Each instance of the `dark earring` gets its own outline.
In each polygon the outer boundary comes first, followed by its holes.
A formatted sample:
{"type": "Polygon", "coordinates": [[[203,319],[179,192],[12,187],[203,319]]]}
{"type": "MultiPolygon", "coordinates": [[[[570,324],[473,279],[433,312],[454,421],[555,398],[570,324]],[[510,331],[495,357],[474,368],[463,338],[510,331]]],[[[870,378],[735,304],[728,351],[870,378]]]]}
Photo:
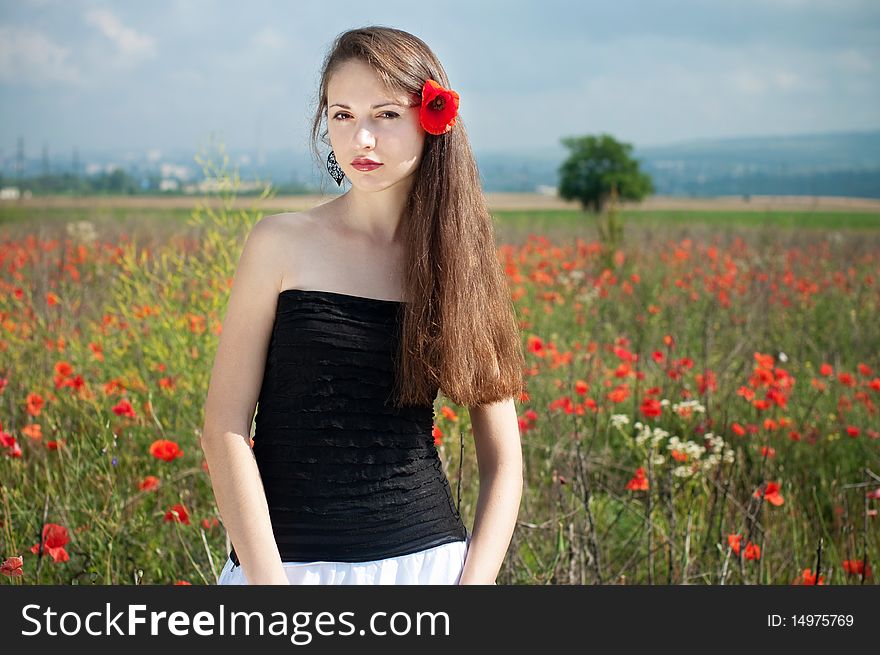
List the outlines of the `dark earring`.
{"type": "Polygon", "coordinates": [[[331,151],[328,156],[327,161],[327,167],[330,174],[340,187],[344,177],[344,173],[336,159],[333,151],[331,151]]]}

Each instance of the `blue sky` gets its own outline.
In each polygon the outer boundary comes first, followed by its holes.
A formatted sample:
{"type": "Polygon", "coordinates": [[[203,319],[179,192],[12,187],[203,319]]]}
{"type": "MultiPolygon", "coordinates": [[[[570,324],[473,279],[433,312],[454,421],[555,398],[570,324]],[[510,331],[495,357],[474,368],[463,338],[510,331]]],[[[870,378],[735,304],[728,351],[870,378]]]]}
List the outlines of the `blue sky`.
{"type": "Polygon", "coordinates": [[[53,155],[77,148],[181,148],[195,151],[214,133],[230,148],[306,149],[307,129],[316,91],[318,69],[327,46],[337,34],[352,27],[378,23],[410,31],[426,41],[444,63],[453,88],[461,94],[461,115],[476,150],[511,150],[558,145],[561,136],[606,132],[640,147],[706,137],[773,135],[880,128],[880,3],[875,0],[596,1],[518,0],[419,2],[390,0],[370,2],[156,0],[149,2],[73,0],[0,0],[0,151],[13,152],[19,134],[32,154],[46,142],[53,155]]]}

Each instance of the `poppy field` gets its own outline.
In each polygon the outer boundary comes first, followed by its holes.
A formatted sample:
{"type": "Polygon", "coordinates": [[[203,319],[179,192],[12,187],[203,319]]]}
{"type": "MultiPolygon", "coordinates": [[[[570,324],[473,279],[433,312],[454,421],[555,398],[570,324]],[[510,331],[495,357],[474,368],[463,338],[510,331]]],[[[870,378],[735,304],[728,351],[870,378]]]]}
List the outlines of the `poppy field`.
{"type": "MultiPolygon", "coordinates": [[[[806,230],[693,222],[626,224],[622,242],[609,253],[587,217],[552,233],[506,234],[502,216],[495,229],[526,352],[526,392],[516,403],[523,446],[525,483],[518,524],[497,584],[876,584],[880,536],[880,225],[806,230]]],[[[205,395],[232,277],[247,231],[263,214],[225,204],[217,210],[198,203],[185,222],[165,222],[160,230],[79,220],[16,224],[0,242],[0,584],[214,584],[229,548],[199,444],[205,395]]],[[[467,408],[452,405],[441,393],[436,402],[433,437],[466,525],[472,526],[479,485],[467,408]]]]}

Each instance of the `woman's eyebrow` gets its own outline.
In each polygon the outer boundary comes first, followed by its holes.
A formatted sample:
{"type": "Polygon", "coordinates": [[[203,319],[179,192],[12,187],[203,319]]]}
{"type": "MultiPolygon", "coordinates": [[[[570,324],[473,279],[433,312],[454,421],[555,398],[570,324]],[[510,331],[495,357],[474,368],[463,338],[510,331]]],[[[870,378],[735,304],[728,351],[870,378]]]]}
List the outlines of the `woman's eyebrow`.
{"type": "MultiPolygon", "coordinates": [[[[371,106],[373,110],[374,109],[385,106],[396,106],[403,107],[404,105],[390,101],[385,101],[385,102],[371,106]]],[[[345,109],[352,109],[347,105],[339,103],[334,103],[329,107],[337,106],[341,107],[345,109]]]]}

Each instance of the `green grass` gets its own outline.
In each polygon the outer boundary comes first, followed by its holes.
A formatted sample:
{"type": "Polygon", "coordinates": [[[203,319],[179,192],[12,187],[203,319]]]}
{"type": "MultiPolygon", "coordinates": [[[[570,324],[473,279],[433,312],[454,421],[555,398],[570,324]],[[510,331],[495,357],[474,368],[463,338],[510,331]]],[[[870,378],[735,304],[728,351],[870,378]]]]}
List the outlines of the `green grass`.
{"type": "MultiPolygon", "coordinates": [[[[620,213],[625,223],[647,226],[672,225],[678,226],[693,225],[730,228],[777,228],[835,230],[841,229],[854,230],[880,230],[880,213],[853,212],[805,211],[780,210],[776,211],[684,210],[627,210],[620,213]]],[[[572,210],[532,211],[499,210],[492,213],[507,228],[528,228],[540,233],[546,229],[565,227],[576,227],[579,222],[592,226],[594,218],[581,212],[572,210]]]]}
{"type": "MultiPolygon", "coordinates": [[[[5,206],[0,203],[0,225],[25,223],[32,224],[38,221],[59,221],[63,222],[89,220],[98,223],[122,223],[132,220],[140,221],[151,220],[173,221],[183,224],[192,211],[188,208],[137,208],[115,207],[70,207],[66,208],[50,207],[31,207],[5,206]]],[[[198,203],[194,199],[193,206],[198,203]]]]}

